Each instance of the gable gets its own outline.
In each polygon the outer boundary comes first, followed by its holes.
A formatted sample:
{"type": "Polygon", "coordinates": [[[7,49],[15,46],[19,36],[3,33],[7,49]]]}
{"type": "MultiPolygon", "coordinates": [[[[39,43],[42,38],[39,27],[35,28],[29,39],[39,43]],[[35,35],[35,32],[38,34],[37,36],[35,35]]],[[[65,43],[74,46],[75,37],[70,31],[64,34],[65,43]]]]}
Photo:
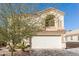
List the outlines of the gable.
{"type": "Polygon", "coordinates": [[[51,30],[56,29],[54,30],[58,29],[56,30],[64,29],[64,13],[56,9],[50,8],[42,11],[41,10],[41,15],[37,18],[41,18],[39,20],[43,22],[44,22],[44,26],[45,26],[45,22],[46,18],[50,15],[50,16],[53,15],[55,17],[50,19],[52,20],[49,19],[50,22],[48,23],[51,25],[54,25],[47,28],[50,30],[51,28],[51,30]],[[50,24],[50,23],[54,23],[52,24],[50,24]],[[53,19],[53,22],[52,21],[53,19]]]}

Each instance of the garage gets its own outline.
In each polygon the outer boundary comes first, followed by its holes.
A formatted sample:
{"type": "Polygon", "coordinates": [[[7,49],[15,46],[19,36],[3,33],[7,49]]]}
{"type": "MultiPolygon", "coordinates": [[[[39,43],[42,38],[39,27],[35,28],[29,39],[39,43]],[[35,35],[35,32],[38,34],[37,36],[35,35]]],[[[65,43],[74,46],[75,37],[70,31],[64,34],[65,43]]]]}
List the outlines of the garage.
{"type": "Polygon", "coordinates": [[[62,47],[62,41],[61,36],[33,36],[31,41],[32,45],[32,49],[53,49],[55,48],[58,49],[56,48],[61,49],[62,47]]]}

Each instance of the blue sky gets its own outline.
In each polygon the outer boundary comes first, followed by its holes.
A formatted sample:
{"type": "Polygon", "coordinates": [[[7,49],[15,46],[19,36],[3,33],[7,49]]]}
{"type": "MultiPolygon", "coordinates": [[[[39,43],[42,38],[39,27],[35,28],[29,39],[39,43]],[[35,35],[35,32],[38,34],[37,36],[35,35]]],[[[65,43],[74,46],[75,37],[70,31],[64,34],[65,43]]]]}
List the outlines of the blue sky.
{"type": "Polygon", "coordinates": [[[79,4],[77,3],[64,3],[52,4],[53,3],[49,4],[45,3],[40,3],[39,5],[38,3],[38,8],[41,10],[52,7],[55,8],[56,8],[64,12],[65,13],[64,18],[64,24],[65,22],[64,26],[65,24],[65,29],[70,30],[79,29],[79,4]]]}

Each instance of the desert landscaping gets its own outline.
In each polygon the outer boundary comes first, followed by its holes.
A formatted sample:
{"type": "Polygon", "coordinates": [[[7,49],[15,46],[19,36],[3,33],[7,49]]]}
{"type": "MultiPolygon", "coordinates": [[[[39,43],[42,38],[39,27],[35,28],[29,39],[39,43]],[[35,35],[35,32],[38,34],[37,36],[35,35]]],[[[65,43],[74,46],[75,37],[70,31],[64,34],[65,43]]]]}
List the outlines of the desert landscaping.
{"type": "MultiPolygon", "coordinates": [[[[26,51],[24,52],[18,49],[15,53],[14,51],[14,56],[79,56],[79,51],[78,53],[79,49],[79,48],[70,48],[72,49],[68,49],[60,50],[62,49],[57,50],[49,49],[50,50],[46,49],[48,50],[44,49],[32,50],[30,51],[32,52],[26,51]],[[77,51],[77,52],[76,53],[76,51],[77,51]]],[[[8,49],[4,48],[0,48],[0,56],[10,56],[10,51],[9,53],[8,49]]]]}

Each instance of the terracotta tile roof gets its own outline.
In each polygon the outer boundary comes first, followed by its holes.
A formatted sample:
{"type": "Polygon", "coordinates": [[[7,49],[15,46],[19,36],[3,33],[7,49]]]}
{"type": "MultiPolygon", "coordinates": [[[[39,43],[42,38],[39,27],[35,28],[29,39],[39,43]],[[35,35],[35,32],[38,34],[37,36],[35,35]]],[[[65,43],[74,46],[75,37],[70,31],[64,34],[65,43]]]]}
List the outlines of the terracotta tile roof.
{"type": "Polygon", "coordinates": [[[61,11],[57,9],[53,8],[48,8],[43,10],[38,12],[39,13],[43,14],[41,13],[47,13],[51,11],[58,13],[62,15],[64,15],[64,12],[61,11]]]}
{"type": "Polygon", "coordinates": [[[64,12],[61,11],[57,9],[53,8],[49,8],[42,10],[35,13],[34,14],[34,15],[39,16],[45,13],[48,13],[52,11],[58,13],[62,15],[64,15],[64,12]]]}
{"type": "Polygon", "coordinates": [[[64,12],[61,11],[57,9],[53,8],[48,8],[44,10],[43,9],[43,13],[47,13],[51,11],[53,11],[62,15],[64,15],[64,12]]]}

